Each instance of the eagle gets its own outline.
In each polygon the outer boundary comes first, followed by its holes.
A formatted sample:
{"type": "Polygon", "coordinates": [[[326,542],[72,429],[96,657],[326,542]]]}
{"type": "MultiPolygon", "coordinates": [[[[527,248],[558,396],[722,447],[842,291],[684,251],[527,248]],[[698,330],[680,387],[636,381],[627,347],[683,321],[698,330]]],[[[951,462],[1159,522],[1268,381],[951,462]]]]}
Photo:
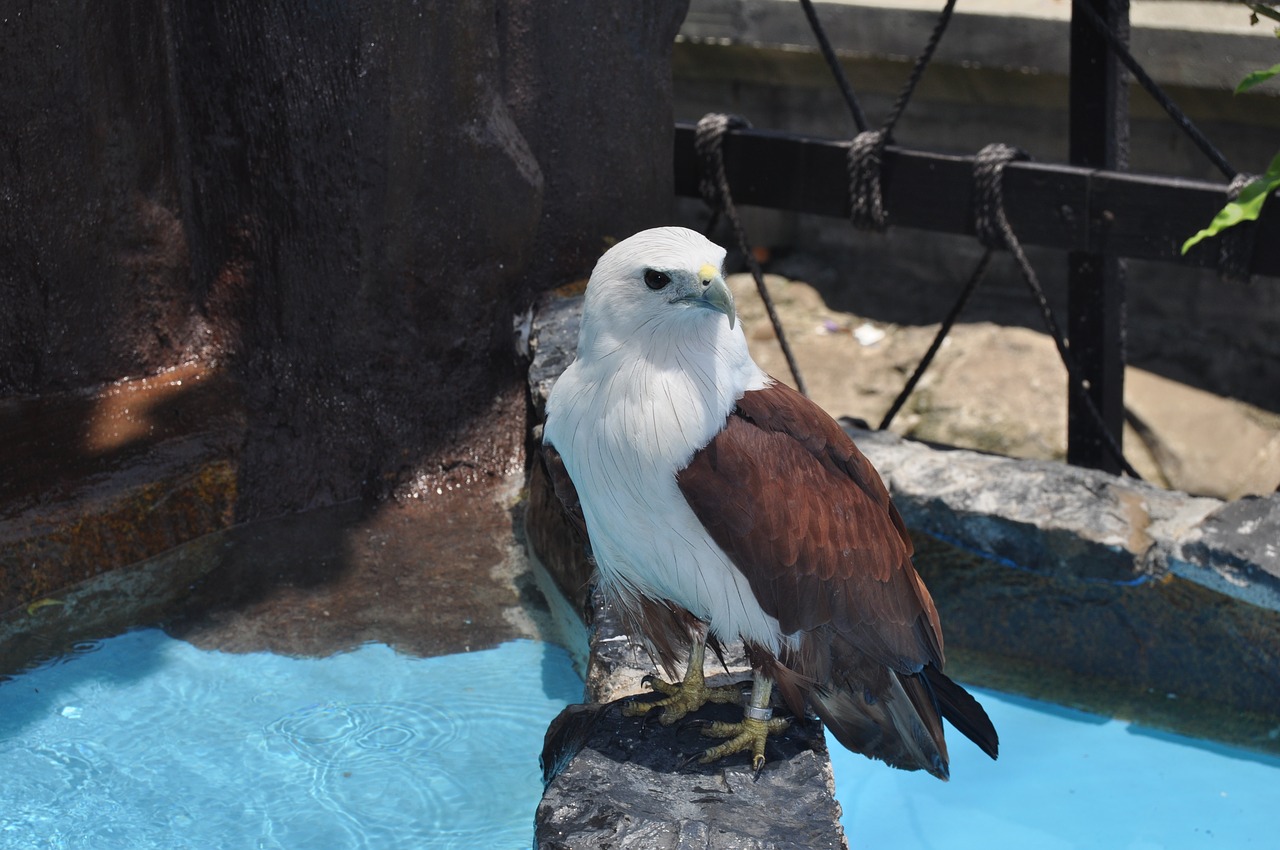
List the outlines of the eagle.
{"type": "Polygon", "coordinates": [[[687,654],[686,675],[677,683],[646,677],[663,698],[631,704],[628,714],[661,709],[660,722],[670,724],[710,701],[737,701],[740,691],[706,687],[703,670],[706,645],[741,639],[754,674],[741,723],[713,723],[703,732],[726,740],[700,754],[705,764],[749,750],[755,771],[763,769],[766,739],[786,728],[785,719],[771,717],[774,687],[795,717],[811,709],[844,747],[895,767],[949,777],[943,717],[993,759],[998,755],[998,735],[978,700],[944,674],[943,638],[936,606],[912,562],[913,544],[880,476],[842,428],[815,403],[766,374],[752,359],[723,272],[725,250],[686,227],[661,227],[640,232],[610,247],[597,262],[586,287],[575,361],[559,376],[547,400],[541,450],[557,496],[586,533],[602,592],[665,670],[672,672],[687,654]]]}

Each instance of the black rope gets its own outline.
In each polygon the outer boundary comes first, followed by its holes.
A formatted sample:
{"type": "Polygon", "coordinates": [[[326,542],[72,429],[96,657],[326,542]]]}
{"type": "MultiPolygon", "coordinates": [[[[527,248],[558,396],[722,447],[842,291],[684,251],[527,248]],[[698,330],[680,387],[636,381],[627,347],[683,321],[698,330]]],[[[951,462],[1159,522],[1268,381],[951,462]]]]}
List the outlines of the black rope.
{"type": "Polygon", "coordinates": [[[939,17],[925,47],[917,59],[907,81],[900,92],[881,129],[886,145],[892,137],[893,129],[903,113],[915,89],[931,60],[952,16],[956,0],[948,0],[939,17]]]}
{"type": "Polygon", "coordinates": [[[867,120],[859,102],[818,17],[811,0],[799,0],[822,53],[846,102],[858,132],[864,132],[868,126],[867,120]]]}
{"type": "Polygon", "coordinates": [[[1002,181],[1004,166],[1016,159],[1026,159],[1027,155],[1018,149],[1003,145],[993,145],[986,148],[975,157],[973,173],[974,183],[974,220],[977,237],[986,249],[955,302],[944,319],[930,346],[879,425],[879,430],[886,430],[915,388],[984,277],[995,250],[1004,245],[995,210],[1003,209],[1002,181]]]}
{"type": "Polygon", "coordinates": [[[1003,178],[1005,167],[1009,162],[1029,160],[1029,155],[1016,147],[999,143],[985,146],[975,157],[973,172],[975,190],[974,209],[975,236],[987,249],[1004,248],[1012,236],[1004,211],[1003,188],[1003,178]]]}
{"type": "Polygon", "coordinates": [[[987,247],[1001,246],[1008,249],[1015,260],[1040,310],[1045,326],[1053,338],[1060,357],[1068,374],[1068,380],[1071,391],[1077,393],[1105,446],[1124,472],[1135,479],[1142,478],[1128,462],[1116,438],[1107,427],[1068,348],[1068,344],[1038,279],[1007,219],[1002,198],[1002,180],[1004,166],[1021,152],[1007,145],[995,144],[986,146],[975,159],[975,173],[978,169],[978,162],[985,160],[991,171],[991,211],[989,224],[981,224],[975,219],[975,228],[981,228],[979,238],[994,240],[987,247]]]}
{"type": "MultiPolygon", "coordinates": [[[[1021,271],[1068,375],[1070,391],[1077,394],[1106,447],[1126,474],[1140,479],[1107,426],[1082,376],[1036,274],[1006,218],[1002,184],[1005,166],[1016,159],[1025,159],[1024,153],[1006,145],[987,145],[974,160],[974,228],[980,242],[987,248],[941,325],[928,350],[880,424],[886,429],[913,391],[982,280],[996,248],[1007,248],[1021,271]]],[[[912,70],[881,128],[868,133],[867,121],[810,0],[799,0],[859,131],[849,145],[850,220],[861,229],[885,230],[889,226],[882,185],[884,151],[940,41],[955,9],[955,0],[948,0],[912,70]]],[[[1238,176],[1224,156],[1156,83],[1091,5],[1075,0],[1073,5],[1107,42],[1107,46],[1169,116],[1231,182],[1229,194],[1232,201],[1249,180],[1238,176]]],[[[1254,242],[1253,228],[1222,234],[1220,266],[1225,278],[1247,278],[1254,242]]]]}
{"type": "MultiPolygon", "coordinates": [[[[860,229],[882,232],[888,228],[888,220],[883,201],[882,178],[883,154],[896,126],[931,60],[952,16],[956,0],[948,0],[937,21],[926,45],[917,59],[907,80],[898,95],[883,125],[876,131],[867,131],[860,126],[861,132],[851,141],[847,162],[851,208],[850,221],[860,229]]],[[[832,55],[827,58],[834,72],[839,66],[832,55]]]]}
{"type": "Polygon", "coordinates": [[[988,248],[983,254],[956,301],[944,319],[930,346],[888,411],[880,422],[878,430],[887,430],[915,388],[942,345],[962,311],[966,307],[978,285],[985,275],[995,250],[988,248]]]}
{"type": "Polygon", "coordinates": [[[1224,156],[1151,77],[1132,55],[1122,40],[1113,32],[1099,13],[1085,0],[1073,0],[1073,13],[1082,12],[1091,25],[1107,42],[1109,48],[1134,76],[1143,87],[1193,142],[1228,179],[1234,178],[1237,173],[1224,156]]]}
{"type": "Polygon", "coordinates": [[[750,248],[744,229],[733,202],[725,171],[722,146],[724,135],[731,129],[751,127],[748,121],[740,117],[710,112],[698,121],[695,133],[695,146],[700,163],[699,191],[705,202],[715,211],[722,210],[732,226],[740,249],[743,253],[797,388],[801,394],[807,395],[807,388],[763,278],[763,273],[750,248]]]}
{"type": "Polygon", "coordinates": [[[883,232],[889,225],[884,207],[881,183],[885,134],[883,130],[861,132],[851,141],[847,157],[850,203],[850,219],[853,225],[859,229],[883,232]]]}
{"type": "MultiPolygon", "coordinates": [[[[891,138],[893,129],[903,112],[931,59],[952,16],[956,0],[947,0],[931,35],[891,109],[888,117],[881,128],[886,143],[891,138]]],[[[800,0],[804,12],[817,41],[821,52],[841,91],[859,133],[865,133],[869,125],[853,90],[812,4],[812,0],[800,0]]]]}
{"type": "MultiPolygon", "coordinates": [[[[1003,170],[1010,161],[1027,158],[1025,153],[1006,145],[996,144],[986,146],[975,158],[975,232],[986,249],[917,368],[883,419],[880,428],[887,428],[919,381],[986,272],[994,249],[1004,247],[1013,255],[1031,291],[1068,374],[1070,390],[1078,394],[1105,445],[1123,471],[1135,479],[1142,478],[1125,458],[1116,437],[1110,432],[1083,379],[1034,270],[1008,222],[1004,208],[1002,188],[1003,170]]],[[[860,133],[850,143],[848,161],[852,223],[859,228],[883,231],[888,225],[881,180],[884,151],[952,17],[956,0],[947,0],[929,39],[879,131],[866,131],[865,119],[809,0],[801,1],[824,56],[845,97],[860,133]]],[[[1075,0],[1074,9],[1083,9],[1093,26],[1103,35],[1110,48],[1173,119],[1230,179],[1236,174],[1223,157],[1132,57],[1123,43],[1091,7],[1075,0]]],[[[1253,248],[1251,238],[1244,253],[1246,267],[1253,248]]]]}

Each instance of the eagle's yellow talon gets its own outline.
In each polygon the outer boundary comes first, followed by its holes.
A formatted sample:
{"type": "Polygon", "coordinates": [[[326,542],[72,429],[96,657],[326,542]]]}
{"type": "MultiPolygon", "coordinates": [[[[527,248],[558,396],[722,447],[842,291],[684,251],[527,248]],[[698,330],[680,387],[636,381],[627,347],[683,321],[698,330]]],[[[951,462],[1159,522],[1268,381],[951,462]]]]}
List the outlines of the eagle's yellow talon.
{"type": "Polygon", "coordinates": [[[662,709],[659,721],[664,725],[670,725],[702,707],[707,702],[720,703],[737,702],[741,699],[737,685],[706,687],[703,671],[706,644],[697,640],[692,647],[686,673],[682,681],[678,683],[669,683],[652,675],[645,675],[640,684],[663,694],[664,698],[653,701],[635,701],[623,706],[622,713],[626,716],[642,716],[656,708],[662,709]]]}
{"type": "Polygon", "coordinates": [[[664,725],[670,725],[702,707],[706,702],[721,703],[740,701],[740,693],[736,686],[706,687],[700,670],[696,675],[690,671],[680,683],[670,683],[648,675],[641,684],[647,684],[651,690],[664,694],[664,698],[653,701],[636,701],[623,706],[622,711],[625,716],[642,716],[655,709],[662,709],[658,721],[664,725]]]}
{"type": "Polygon", "coordinates": [[[765,743],[768,736],[782,733],[789,726],[788,721],[781,719],[766,721],[753,720],[748,718],[737,724],[720,723],[703,730],[703,734],[712,737],[728,737],[729,741],[705,751],[699,761],[704,764],[710,763],[730,755],[750,749],[753,755],[753,768],[758,771],[762,768],[765,761],[764,753],[765,743]]]}
{"type": "Polygon", "coordinates": [[[730,755],[750,749],[753,756],[752,762],[753,768],[757,773],[762,769],[765,762],[764,752],[767,736],[780,734],[788,728],[790,722],[781,718],[762,720],[746,717],[739,723],[716,722],[703,729],[701,734],[711,737],[721,737],[731,739],[724,743],[705,751],[698,762],[708,764],[730,755]]]}

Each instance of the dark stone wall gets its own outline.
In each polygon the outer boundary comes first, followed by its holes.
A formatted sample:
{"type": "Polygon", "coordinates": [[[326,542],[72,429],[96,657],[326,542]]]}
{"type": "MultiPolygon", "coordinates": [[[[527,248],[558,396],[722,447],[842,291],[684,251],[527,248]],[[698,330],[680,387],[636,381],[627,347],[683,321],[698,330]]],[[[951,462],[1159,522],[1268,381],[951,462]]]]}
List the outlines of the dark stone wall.
{"type": "Polygon", "coordinates": [[[222,363],[238,382],[248,422],[237,481],[237,518],[250,519],[356,497],[474,482],[523,462],[524,392],[512,345],[511,318],[540,290],[585,273],[609,240],[667,219],[670,203],[670,51],[686,0],[617,4],[523,0],[466,0],[448,4],[360,0],[315,4],[292,0],[141,0],[137,2],[12,4],[0,19],[0,397],[82,388],[192,360],[222,363]]]}
{"type": "Polygon", "coordinates": [[[5,3],[0,14],[0,396],[85,386],[125,375],[149,372],[177,362],[193,346],[187,232],[179,201],[176,128],[168,84],[167,48],[160,0],[132,3],[5,3]]]}

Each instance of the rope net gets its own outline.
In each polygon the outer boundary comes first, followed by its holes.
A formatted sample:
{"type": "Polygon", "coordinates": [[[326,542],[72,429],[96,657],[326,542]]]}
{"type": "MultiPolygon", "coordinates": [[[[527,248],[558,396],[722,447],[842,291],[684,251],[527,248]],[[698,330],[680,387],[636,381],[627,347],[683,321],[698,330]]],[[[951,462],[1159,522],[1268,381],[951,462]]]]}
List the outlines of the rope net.
{"type": "MultiPolygon", "coordinates": [[[[984,277],[995,251],[1007,251],[1016,263],[1066,369],[1070,393],[1077,398],[1105,448],[1126,475],[1140,477],[1124,456],[1117,436],[1107,426],[1037,276],[1006,216],[1002,189],[1003,173],[1009,163],[1029,158],[1025,152],[997,142],[984,147],[975,158],[973,220],[975,234],[985,250],[943,320],[931,344],[880,423],[879,429],[887,429],[909,398],[984,277]]],[[[955,0],[947,0],[883,123],[873,131],[811,0],[800,0],[803,12],[857,130],[849,143],[847,163],[851,222],[858,229],[883,233],[891,223],[882,188],[882,175],[892,135],[947,30],[955,9],[955,0]]],[[[803,378],[733,202],[723,163],[723,137],[734,129],[751,127],[743,117],[711,113],[698,122],[696,143],[701,171],[700,194],[713,212],[707,231],[714,229],[721,213],[727,218],[750,270],[797,387],[806,392],[803,378]]],[[[1115,33],[1087,0],[1074,0],[1072,10],[1096,30],[1114,55],[1211,162],[1231,180],[1230,196],[1233,200],[1252,177],[1238,174],[1224,157],[1132,56],[1124,39],[1115,33]]],[[[1255,228],[1245,224],[1224,233],[1220,243],[1220,264],[1224,277],[1247,279],[1255,228]]]]}

